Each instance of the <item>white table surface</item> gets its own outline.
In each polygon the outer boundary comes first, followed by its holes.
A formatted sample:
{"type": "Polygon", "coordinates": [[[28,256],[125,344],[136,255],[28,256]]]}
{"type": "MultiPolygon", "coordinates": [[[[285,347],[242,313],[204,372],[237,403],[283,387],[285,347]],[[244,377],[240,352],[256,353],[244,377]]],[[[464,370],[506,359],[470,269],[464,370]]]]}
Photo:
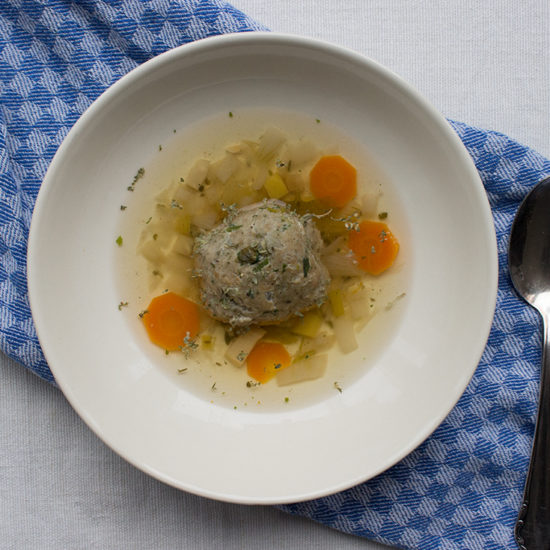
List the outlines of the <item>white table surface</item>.
{"type": "MultiPolygon", "coordinates": [[[[0,353],[0,548],[5,549],[223,549],[356,549],[379,550],[384,547],[328,529],[306,519],[291,517],[271,507],[253,507],[216,502],[177,491],[143,474],[118,457],[86,427],[59,392],[0,353]]],[[[354,49],[384,64],[416,87],[444,116],[505,133],[550,157],[550,1],[541,0],[362,0],[237,0],[232,3],[275,31],[314,36],[354,49]]]]}

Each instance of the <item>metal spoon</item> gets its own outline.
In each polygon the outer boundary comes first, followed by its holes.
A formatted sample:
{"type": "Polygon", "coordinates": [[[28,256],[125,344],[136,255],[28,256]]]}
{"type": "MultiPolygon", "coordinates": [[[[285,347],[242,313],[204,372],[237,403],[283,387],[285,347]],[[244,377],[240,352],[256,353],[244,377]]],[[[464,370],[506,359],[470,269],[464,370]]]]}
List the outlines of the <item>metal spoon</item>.
{"type": "Polygon", "coordinates": [[[538,310],[542,318],[544,331],[538,415],[536,425],[530,463],[521,506],[515,528],[515,536],[518,546],[523,550],[550,550],[550,336],[549,332],[550,318],[550,177],[539,183],[526,197],[519,208],[512,227],[509,246],[509,270],[513,284],[519,294],[531,305],[538,310]]]}

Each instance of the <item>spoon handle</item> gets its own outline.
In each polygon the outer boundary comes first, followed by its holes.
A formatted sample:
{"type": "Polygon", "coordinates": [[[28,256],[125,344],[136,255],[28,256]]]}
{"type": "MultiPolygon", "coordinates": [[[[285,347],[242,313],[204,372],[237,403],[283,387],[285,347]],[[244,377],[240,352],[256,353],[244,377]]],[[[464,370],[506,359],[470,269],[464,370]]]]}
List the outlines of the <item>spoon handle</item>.
{"type": "Polygon", "coordinates": [[[525,486],[523,498],[515,528],[515,537],[520,550],[550,550],[550,544],[550,343],[548,327],[550,314],[546,311],[541,311],[544,328],[542,363],[540,386],[539,405],[529,469],[525,486]]]}

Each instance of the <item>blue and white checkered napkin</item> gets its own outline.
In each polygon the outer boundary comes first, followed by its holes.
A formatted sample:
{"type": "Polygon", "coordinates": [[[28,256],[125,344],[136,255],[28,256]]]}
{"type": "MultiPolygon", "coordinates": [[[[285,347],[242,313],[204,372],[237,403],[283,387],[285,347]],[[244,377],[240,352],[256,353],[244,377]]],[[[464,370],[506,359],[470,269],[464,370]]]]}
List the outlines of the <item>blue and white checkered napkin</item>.
{"type": "MultiPolygon", "coordinates": [[[[421,549],[508,549],[514,547],[512,532],[526,473],[535,418],[539,376],[541,328],[537,315],[514,295],[506,270],[507,240],[513,217],[522,198],[537,181],[550,174],[550,161],[503,135],[476,129],[461,123],[452,123],[474,160],[484,182],[493,211],[498,241],[500,277],[496,314],[489,341],[475,375],[457,406],[428,440],[396,466],[371,481],[330,497],[282,507],[290,513],[304,515],[334,528],[402,548],[421,549]]],[[[54,382],[38,343],[29,309],[25,268],[26,244],[33,205],[46,168],[65,135],[86,107],[107,87],[140,63],[172,47],[214,34],[261,29],[259,25],[221,0],[49,0],[4,0],[0,1],[0,349],[49,382],[54,382]]]]}

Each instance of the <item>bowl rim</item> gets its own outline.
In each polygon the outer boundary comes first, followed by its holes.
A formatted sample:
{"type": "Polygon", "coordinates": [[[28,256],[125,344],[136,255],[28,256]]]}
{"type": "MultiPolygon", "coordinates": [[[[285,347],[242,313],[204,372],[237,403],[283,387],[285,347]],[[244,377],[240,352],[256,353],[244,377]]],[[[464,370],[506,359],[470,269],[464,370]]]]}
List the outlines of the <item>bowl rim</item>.
{"type": "Polygon", "coordinates": [[[462,166],[478,184],[475,189],[478,205],[483,209],[486,232],[493,243],[487,262],[491,287],[487,289],[488,300],[492,305],[484,321],[485,329],[478,342],[483,342],[476,351],[477,362],[463,376],[447,408],[410,441],[402,450],[375,473],[359,479],[355,478],[341,484],[288,498],[274,497],[242,497],[220,493],[182,482],[139,462],[112,441],[108,441],[95,425],[90,413],[78,406],[78,398],[70,385],[66,384],[62,371],[57,372],[57,365],[49,361],[49,344],[40,325],[35,322],[35,329],[44,354],[57,384],[71,405],[92,431],[106,444],[129,463],[160,481],[177,488],[197,495],[228,502],[248,504],[285,504],[318,498],[337,493],[370,479],[392,467],[420,445],[432,434],[458,402],[475,372],[489,336],[496,304],[498,285],[498,260],[495,231],[490,206],[480,176],[462,141],[445,118],[414,88],[394,72],[368,57],[351,49],[319,39],[284,33],[254,31],[213,36],[178,46],[146,61],[130,71],[102,92],[82,114],[69,131],[52,159],[45,175],[36,200],[30,226],[27,253],[27,278],[29,293],[29,301],[34,321],[39,299],[37,295],[36,282],[39,274],[34,262],[33,252],[38,245],[39,237],[37,228],[43,211],[41,207],[50,188],[53,175],[73,141],[94,116],[117,95],[153,70],[171,63],[173,59],[231,45],[291,46],[297,48],[309,48],[321,53],[348,60],[355,65],[376,72],[413,100],[451,144],[462,166]]]}

